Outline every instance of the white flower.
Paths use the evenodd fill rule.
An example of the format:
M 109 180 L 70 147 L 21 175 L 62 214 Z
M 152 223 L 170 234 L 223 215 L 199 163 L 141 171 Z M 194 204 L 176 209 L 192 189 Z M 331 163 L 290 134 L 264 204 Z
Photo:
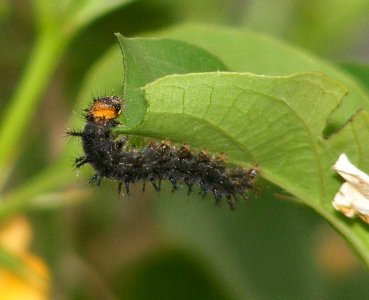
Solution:
M 353 218 L 356 214 L 364 221 L 369 224 L 369 176 L 365 173 L 357 168 L 350 162 L 345 154 L 341 154 L 333 167 L 335 171 L 347 181 L 342 184 L 332 203 L 333 207 L 348 217 Z

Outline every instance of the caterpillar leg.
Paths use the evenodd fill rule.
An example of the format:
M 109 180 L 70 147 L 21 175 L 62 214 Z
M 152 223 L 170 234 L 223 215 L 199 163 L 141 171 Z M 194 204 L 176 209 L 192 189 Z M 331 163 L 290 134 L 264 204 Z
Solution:
M 99 188 L 102 180 L 102 177 L 98 174 L 93 175 L 90 179 L 89 182 L 91 184 L 97 183 L 96 184 L 97 188 Z
M 233 209 L 234 211 L 234 205 L 232 201 L 231 195 L 229 194 L 226 196 L 228 205 L 232 211 Z
M 188 185 L 188 188 L 187 195 L 190 195 L 192 191 L 192 185 Z
M 220 202 L 222 197 L 221 194 L 219 194 L 217 189 L 214 189 L 213 192 L 214 198 L 215 196 L 215 198 L 217 206 Z
M 202 194 L 202 198 L 206 198 L 205 197 L 207 193 L 207 190 L 204 186 L 202 182 L 199 183 L 200 187 L 200 191 L 199 194 Z
M 124 182 L 125 183 L 125 187 L 127 195 L 130 195 L 129 184 L 129 182 L 127 181 Z M 118 188 L 119 195 L 121 195 L 122 188 L 123 182 L 120 182 L 119 181 Z
M 119 197 L 121 195 L 122 187 L 123 182 L 119 182 L 118 187 L 118 191 Z
M 81 157 L 75 159 L 74 165 L 76 168 L 80 168 L 83 165 L 89 162 L 89 161 L 85 156 L 81 156 Z
M 129 182 L 127 181 L 125 181 L 125 187 L 127 195 L 130 195 L 129 184 Z
M 169 177 L 169 179 L 173 187 L 172 189 L 172 193 L 176 190 L 178 190 L 177 184 L 176 180 L 172 177 Z
M 152 185 L 157 192 L 161 191 L 160 190 L 160 182 L 158 187 L 158 185 L 157 185 L 154 178 L 152 177 L 149 179 Z
M 192 189 L 193 183 L 187 178 L 185 178 L 184 180 L 188 187 L 187 195 L 190 195 L 191 191 L 192 193 Z
M 72 130 L 67 130 L 65 133 L 66 135 L 71 136 L 76 136 L 81 137 L 83 136 L 83 132 L 76 131 Z

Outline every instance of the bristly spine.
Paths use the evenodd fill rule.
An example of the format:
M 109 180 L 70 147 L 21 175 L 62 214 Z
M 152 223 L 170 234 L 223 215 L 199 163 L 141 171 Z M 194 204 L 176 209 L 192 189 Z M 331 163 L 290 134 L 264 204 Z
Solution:
M 99 186 L 104 177 L 115 180 L 119 182 L 118 188 L 120 193 L 123 183 L 128 194 L 130 193 L 129 188 L 130 183 L 142 182 L 144 191 L 146 182 L 150 182 L 156 191 L 161 191 L 161 180 L 169 180 L 172 185 L 174 191 L 178 189 L 179 184 L 185 184 L 188 188 L 188 194 L 192 193 L 192 186 L 198 185 L 202 194 L 212 193 L 218 204 L 224 196 L 232 210 L 234 201 L 240 196 L 247 199 L 246 192 L 253 187 L 253 181 L 257 173 L 256 168 L 246 169 L 240 167 L 230 168 L 225 165 L 225 155 L 212 156 L 205 150 L 197 152 L 191 151 L 190 146 L 186 144 L 179 147 L 171 145 L 170 140 L 165 140 L 160 143 L 152 141 L 146 144 L 143 148 L 133 149 L 127 146 L 128 137 L 118 138 L 112 133 L 112 129 L 121 123 L 116 120 L 124 107 L 123 101 L 118 97 L 112 95 L 95 99 L 85 111 L 86 124 L 82 132 L 68 131 L 67 135 L 80 137 L 85 155 L 75 159 L 75 165 L 77 169 L 87 163 L 95 169 L 96 173 L 89 181 Z

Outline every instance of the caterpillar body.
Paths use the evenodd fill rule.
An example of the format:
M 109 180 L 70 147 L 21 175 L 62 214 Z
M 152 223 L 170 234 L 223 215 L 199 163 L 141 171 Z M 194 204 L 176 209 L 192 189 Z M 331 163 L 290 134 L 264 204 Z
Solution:
M 150 182 L 156 191 L 160 191 L 162 180 L 169 180 L 173 187 L 173 191 L 177 190 L 179 185 L 187 185 L 189 195 L 194 185 L 198 185 L 202 194 L 212 193 L 217 203 L 225 196 L 229 205 L 233 209 L 233 203 L 240 196 L 247 199 L 246 192 L 253 187 L 253 180 L 257 173 L 256 168 L 246 169 L 240 167 L 230 168 L 225 165 L 225 155 L 212 156 L 205 150 L 195 152 L 191 150 L 189 144 L 178 147 L 171 145 L 170 140 L 165 140 L 160 143 L 152 141 L 146 144 L 143 148 L 137 149 L 127 146 L 128 137 L 118 138 L 112 133 L 112 129 L 120 124 L 116 119 L 120 116 L 123 105 L 122 99 L 115 96 L 96 98 L 86 110 L 85 118 L 86 122 L 83 131 L 67 131 L 68 135 L 81 137 L 84 155 L 75 160 L 75 166 L 78 168 L 87 163 L 91 165 L 97 173 L 91 177 L 90 182 L 99 185 L 104 177 L 120 182 L 118 186 L 120 193 L 123 183 L 128 195 L 130 183 L 142 182 L 144 191 L 146 182 Z

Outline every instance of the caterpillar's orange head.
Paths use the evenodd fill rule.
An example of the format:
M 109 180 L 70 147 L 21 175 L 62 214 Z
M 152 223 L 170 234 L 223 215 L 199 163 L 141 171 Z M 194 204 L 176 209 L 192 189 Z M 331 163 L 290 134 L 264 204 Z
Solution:
M 115 119 L 119 117 L 121 113 L 123 106 L 123 101 L 119 97 L 115 96 L 105 97 L 99 98 L 94 100 L 92 104 L 86 111 L 87 112 L 86 119 L 92 121 L 100 123 L 103 122 L 107 122 Z

